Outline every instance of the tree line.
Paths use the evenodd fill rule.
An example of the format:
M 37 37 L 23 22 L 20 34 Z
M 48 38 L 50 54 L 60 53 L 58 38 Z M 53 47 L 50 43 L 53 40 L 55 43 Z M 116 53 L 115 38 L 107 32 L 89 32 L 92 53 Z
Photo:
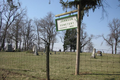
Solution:
M 67 9 L 70 8 L 75 8 L 75 9 L 77 8 L 77 4 L 80 4 L 81 2 L 81 23 L 83 18 L 83 17 L 85 14 L 86 12 L 88 17 L 89 9 L 93 9 L 93 13 L 94 12 L 96 8 L 96 4 L 98 8 L 101 7 L 102 7 L 102 17 L 104 17 L 104 13 L 106 13 L 105 6 L 104 8 L 103 2 L 108 6 L 110 5 L 106 3 L 105 0 L 95 0 L 91 1 L 87 0 L 80 0 L 68 1 L 60 0 L 60 2 L 62 6 L 63 10 L 65 10 L 67 13 Z M 104 35 L 102 35 L 103 39 L 106 41 L 107 45 L 111 47 L 112 51 L 112 54 L 115 54 L 113 53 L 117 54 L 117 49 L 119 48 L 120 40 L 120 19 L 115 18 L 117 19 L 113 19 L 113 21 L 108 24 L 108 26 L 110 30 L 110 32 L 107 37 L 104 37 Z M 67 30 L 65 34 L 63 43 L 64 43 L 63 47 L 64 51 L 68 49 L 69 47 L 70 51 L 72 51 L 72 48 L 74 52 L 76 48 L 76 44 L 72 44 L 75 43 L 76 43 L 76 31 L 75 29 L 73 30 Z M 89 37 L 89 39 L 85 40 L 87 36 L 86 37 L 86 32 L 84 35 L 83 30 L 83 29 L 80 25 L 81 28 L 80 33 L 80 52 L 83 47 L 84 49 L 84 47 L 87 43 L 87 49 L 90 51 L 91 48 L 93 48 L 93 42 L 92 44 L 91 40 L 93 36 Z M 120 5 L 116 5 L 119 7 L 120 7 Z M 86 7 L 86 9 L 83 8 Z M 117 0 L 119 1 L 120 1 L 120 0 Z
M 1 10 L 1 17 L 0 34 L 0 49 L 5 50 L 5 47 L 7 43 L 15 44 L 14 45 L 15 50 L 31 50 L 34 44 L 38 44 L 39 50 L 44 48 L 46 44 L 44 41 L 44 40 L 48 41 L 49 40 L 51 47 L 52 51 L 53 49 L 54 43 L 56 40 L 56 36 L 57 34 L 55 26 L 54 17 L 53 13 L 49 12 L 44 18 L 36 19 L 33 20 L 28 18 L 26 14 L 26 10 L 25 8 L 23 9 L 22 10 L 21 5 L 19 1 L 19 0 L 18 1 L 12 0 L 4 0 L 0 2 Z
M 0 2 L 1 10 L 0 31 L 0 49 L 5 49 L 6 43 L 10 43 L 14 44 L 15 51 L 16 50 L 31 50 L 34 44 L 36 44 L 38 45 L 38 49 L 41 50 L 46 47 L 46 41 L 50 43 L 51 51 L 53 51 L 53 48 L 54 44 L 57 40 L 56 35 L 57 37 L 58 32 L 56 32 L 56 29 L 54 19 L 54 14 L 51 12 L 47 13 L 47 16 L 38 19 L 36 18 L 33 20 L 28 18 L 26 12 L 27 14 L 25 7 L 23 10 L 19 1 L 11 0 L 4 0 Z M 113 21 L 108 24 L 108 26 L 110 30 L 110 34 L 106 37 L 103 35 L 102 34 L 103 39 L 107 42 L 107 45 L 111 47 L 112 51 L 112 54 L 117 53 L 117 49 L 119 48 L 120 38 L 120 29 L 119 31 L 120 25 L 120 20 L 118 19 L 113 19 Z M 70 51 L 75 51 L 76 49 L 76 37 L 77 39 L 76 29 L 72 29 L 68 30 L 65 30 L 63 35 L 60 37 L 62 42 L 63 42 L 63 51 L 69 50 Z M 85 28 L 86 26 L 83 22 L 81 26 L 80 46 L 81 46 L 80 52 L 81 51 L 82 51 L 81 49 L 84 49 L 85 45 L 89 51 L 91 51 L 94 43 L 91 42 L 93 35 L 89 36 L 88 35 L 86 31 L 85 33 Z M 62 5 L 64 9 L 65 8 L 69 6 L 66 5 Z M 60 3 L 63 4 L 62 0 L 61 1 Z
M 103 34 L 102 36 L 105 41 L 106 41 L 107 45 L 111 47 L 112 51 L 112 54 L 117 54 L 117 50 L 120 46 L 120 19 L 115 18 L 110 22 L 109 22 L 108 26 L 110 30 L 110 32 L 105 38 Z
M 107 46 L 111 48 L 111 52 L 112 54 L 116 54 L 120 52 L 117 52 L 120 46 L 120 19 L 115 18 L 110 22 L 108 23 L 108 27 L 110 31 L 110 32 L 107 36 L 103 36 L 105 35 L 103 34 L 97 37 L 102 37 L 106 43 Z M 63 42 L 63 51 L 71 51 L 75 52 L 76 48 L 76 40 L 77 36 L 76 33 L 76 29 L 69 29 L 71 30 L 66 30 L 63 35 L 65 37 L 61 37 L 61 41 Z M 79 45 L 81 45 L 81 49 L 83 49 L 80 51 L 84 50 L 85 47 L 88 51 L 89 52 L 91 52 L 93 50 L 94 46 L 94 44 L 91 40 L 97 36 L 92 35 L 90 36 L 87 35 L 87 32 L 85 32 L 85 27 L 86 27 L 84 23 L 83 23 L 81 27 L 81 35 L 80 40 L 81 44 Z

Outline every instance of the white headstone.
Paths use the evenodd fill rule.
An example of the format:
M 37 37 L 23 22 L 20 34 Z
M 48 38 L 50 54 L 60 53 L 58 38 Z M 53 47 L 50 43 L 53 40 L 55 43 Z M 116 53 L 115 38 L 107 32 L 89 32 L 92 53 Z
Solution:
M 97 57 L 95 56 L 96 50 L 94 47 L 93 50 L 91 57 L 93 58 Z
M 35 46 L 34 44 L 32 52 L 33 51 L 34 53 L 35 49 L 34 51 L 35 47 Z
M 33 48 L 34 55 L 38 55 L 37 46 L 38 45 L 34 45 Z

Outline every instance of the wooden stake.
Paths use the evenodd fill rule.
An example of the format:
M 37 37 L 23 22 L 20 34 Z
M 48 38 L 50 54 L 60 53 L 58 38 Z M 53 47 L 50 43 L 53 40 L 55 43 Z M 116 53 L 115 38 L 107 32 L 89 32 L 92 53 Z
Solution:
M 47 47 L 46 56 L 46 72 L 47 80 L 50 80 L 49 73 L 49 43 L 47 43 Z

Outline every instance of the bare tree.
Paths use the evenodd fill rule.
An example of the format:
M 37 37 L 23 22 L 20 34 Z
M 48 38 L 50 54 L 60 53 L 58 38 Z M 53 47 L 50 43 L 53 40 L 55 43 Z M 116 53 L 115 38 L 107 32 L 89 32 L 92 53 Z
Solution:
M 26 46 L 26 50 L 31 49 L 33 45 L 32 44 L 34 40 L 35 34 L 33 32 L 34 30 L 32 24 L 32 20 L 31 19 L 27 21 L 26 30 L 26 44 L 25 42 Z
M 115 54 L 117 54 L 117 47 L 119 42 L 120 44 L 120 20 L 118 19 L 113 19 L 113 21 L 109 23 L 108 27 L 110 28 L 111 33 L 110 34 L 112 38 L 113 38 L 115 42 L 114 47 L 115 45 Z
M 39 30 L 41 34 L 40 37 L 43 39 L 47 42 L 51 44 L 53 44 L 54 41 L 55 43 L 56 39 L 55 38 L 57 34 L 54 20 L 54 16 L 53 13 L 49 12 L 47 16 L 44 18 L 40 19 L 39 23 L 40 21 L 39 26 Z M 53 46 L 54 45 L 52 45 L 52 46 Z
M 17 51 L 18 47 L 18 42 L 19 44 L 19 50 L 21 47 L 22 33 L 22 29 L 24 22 L 25 13 L 21 13 L 21 15 L 17 17 L 13 24 L 11 26 L 8 30 L 9 30 L 9 32 L 10 36 L 9 34 L 7 38 L 11 38 L 14 42 L 15 40 L 15 46 L 17 47 L 15 47 Z
M 59 36 L 61 40 L 62 43 L 64 43 L 64 38 L 66 31 L 65 29 L 64 32 L 63 30 L 60 34 L 62 35 Z
M 88 34 L 87 36 L 87 32 L 85 32 L 86 24 L 82 23 L 81 30 L 81 34 L 80 38 L 81 36 L 80 41 L 81 45 L 80 43 L 82 49 L 83 48 L 84 50 L 84 46 L 88 44 L 86 43 L 88 43 L 92 40 L 93 36 L 92 34 L 89 38 Z M 81 50 L 81 49 L 80 48 L 80 50 Z
M 108 26 L 110 29 L 110 34 L 108 35 L 109 37 L 108 38 L 104 38 L 104 35 L 103 38 L 107 43 L 107 44 L 111 46 L 112 50 L 112 55 L 113 53 L 113 47 L 115 47 L 114 52 L 115 50 L 115 54 L 117 54 L 117 49 L 118 45 L 120 42 L 120 20 L 118 19 L 113 19 L 113 21 L 108 24 Z
M 108 35 L 108 38 L 105 38 L 103 34 L 102 36 L 105 41 L 106 41 L 107 45 L 111 47 L 112 49 L 112 54 L 114 54 L 113 48 L 114 44 L 114 41 L 112 37 L 110 36 L 112 35 Z
M 62 30 L 60 37 L 59 35 L 61 42 L 63 43 L 63 47 L 64 51 L 63 49 L 64 52 L 66 50 L 64 44 L 64 39 L 66 31 L 65 29 L 63 32 Z
M 3 5 L 2 9 L 3 7 L 2 18 L 3 21 L 2 21 L 4 24 L 5 25 L 1 27 L 3 27 L 2 30 L 3 28 L 2 39 L 2 44 L 1 46 L 4 50 L 6 36 L 8 28 L 10 27 L 15 20 L 24 10 L 23 8 L 22 11 L 20 5 L 19 1 L 17 2 L 16 2 L 12 0 L 6 0 L 8 1 L 3 0 L 3 2 L 2 7 Z
M 87 44 L 86 50 L 88 50 L 88 52 L 92 52 L 93 48 L 93 44 L 90 40 Z
M 25 50 L 33 49 L 32 48 L 35 40 L 34 27 L 32 24 L 32 20 L 30 19 L 26 19 L 24 24 L 22 28 L 22 35 L 23 41 L 22 39 L 24 51 Z
M 51 49 L 53 52 L 54 43 L 57 42 L 57 37 L 56 39 L 57 32 L 56 35 L 55 34 L 51 40 Z
M 57 34 L 55 25 L 54 20 L 54 15 L 50 12 L 49 12 L 46 17 L 45 17 L 41 19 L 40 20 L 39 26 L 39 30 L 41 34 L 40 37 L 45 43 L 47 48 L 46 53 L 46 70 L 47 80 L 51 79 L 49 77 L 49 57 L 50 45 L 53 38 L 55 38 L 56 34 Z
M 39 50 L 40 52 L 40 46 L 42 43 L 41 39 L 40 38 L 39 24 L 39 19 L 34 19 L 35 27 L 36 25 L 37 37 L 37 42 Z

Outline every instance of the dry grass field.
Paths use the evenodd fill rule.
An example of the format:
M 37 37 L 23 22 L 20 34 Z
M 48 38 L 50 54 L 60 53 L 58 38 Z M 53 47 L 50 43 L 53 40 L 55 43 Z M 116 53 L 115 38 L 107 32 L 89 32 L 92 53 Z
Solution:
M 80 56 L 80 75 L 75 76 L 75 66 L 76 54 L 73 52 L 69 52 L 65 53 L 61 52 L 57 52 L 55 55 L 52 51 L 52 55 L 50 55 L 50 79 L 53 80 L 120 80 L 120 55 L 118 54 L 114 55 L 110 54 L 103 54 L 103 56 L 98 56 L 95 58 L 91 58 L 91 53 L 81 53 Z M 45 54 L 42 55 L 40 54 L 44 52 L 39 52 L 39 56 L 36 56 L 30 53 L 22 52 L 0 52 L 0 80 L 45 80 L 46 78 L 46 59 Z M 61 54 L 58 54 L 59 53 Z

